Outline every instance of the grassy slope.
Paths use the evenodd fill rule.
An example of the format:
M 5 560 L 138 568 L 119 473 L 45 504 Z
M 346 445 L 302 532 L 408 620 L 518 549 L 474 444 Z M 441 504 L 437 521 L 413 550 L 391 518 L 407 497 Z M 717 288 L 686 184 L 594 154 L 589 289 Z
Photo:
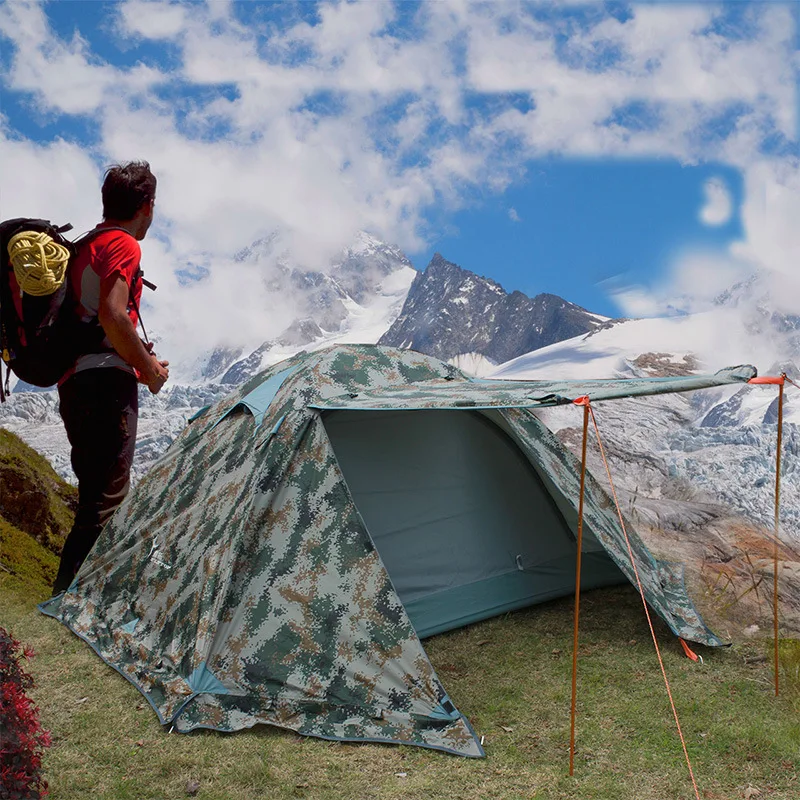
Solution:
M 0 524 L 6 555 L 17 574 L 0 570 L 0 622 L 38 652 L 30 667 L 38 685 L 32 693 L 56 742 L 44 759 L 53 800 L 174 798 L 186 796 L 187 781 L 198 781 L 198 798 L 311 798 L 322 800 L 465 798 L 635 798 L 639 800 L 680 800 L 694 796 L 639 599 L 631 587 L 588 592 L 583 599 L 579 672 L 578 746 L 574 779 L 568 776 L 568 759 L 572 608 L 569 600 L 557 601 L 428 640 L 428 654 L 453 699 L 486 740 L 487 759 L 468 760 L 416 748 L 323 742 L 264 727 L 228 736 L 207 732 L 188 735 L 168 734 L 140 694 L 69 631 L 35 611 L 35 603 L 47 597 L 53 554 L 8 524 Z M 706 663 L 699 667 L 682 656 L 675 640 L 660 623 L 657 630 L 702 798 L 740 798 L 752 785 L 764 799 L 795 800 L 800 794 L 800 688 L 796 670 L 798 654 L 787 647 L 783 694 L 774 698 L 767 647 L 751 642 L 725 650 L 702 650 Z
M 51 586 L 55 577 L 59 560 L 55 554 L 41 545 L 26 533 L 10 524 L 0 517 L 0 571 L 11 574 L 18 579 L 18 583 L 36 586 Z
M 71 525 L 77 498 L 77 490 L 60 479 L 47 460 L 12 433 L 0 428 L 0 571 L 14 575 L 24 583 L 51 585 L 54 578 L 65 535 Z

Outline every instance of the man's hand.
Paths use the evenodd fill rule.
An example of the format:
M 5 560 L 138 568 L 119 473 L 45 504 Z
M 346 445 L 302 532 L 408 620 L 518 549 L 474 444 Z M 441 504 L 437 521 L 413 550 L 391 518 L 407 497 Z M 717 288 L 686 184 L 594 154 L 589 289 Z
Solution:
M 168 365 L 170 361 L 162 360 L 158 360 L 154 351 L 154 347 L 153 342 L 142 342 L 148 353 L 151 355 L 154 362 L 152 375 L 148 375 L 149 380 L 139 372 L 139 382 L 147 385 L 149 390 L 154 394 L 158 393 L 168 379 L 169 375 Z
M 158 360 L 154 354 L 152 354 L 150 368 L 146 371 L 140 371 L 139 381 L 147 386 L 149 390 L 152 394 L 157 394 L 165 384 L 169 377 L 168 361 L 162 360 Z

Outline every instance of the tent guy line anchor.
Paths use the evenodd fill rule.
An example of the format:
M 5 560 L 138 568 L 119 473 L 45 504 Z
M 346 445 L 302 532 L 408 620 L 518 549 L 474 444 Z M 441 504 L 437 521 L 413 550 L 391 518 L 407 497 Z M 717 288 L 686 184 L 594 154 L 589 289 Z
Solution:
M 704 664 L 702 656 L 698 654 L 694 653 L 687 643 L 684 639 L 679 637 L 679 641 L 681 645 L 686 656 L 693 661 L 702 665 Z
M 701 800 L 681 726 L 650 614 L 642 584 L 627 531 L 596 420 L 589 395 L 574 399 L 573 404 L 584 407 L 584 421 L 582 451 L 582 462 L 578 530 L 578 549 L 576 574 L 574 643 L 573 648 L 573 683 L 572 716 L 570 748 L 570 775 L 573 775 L 574 751 L 574 723 L 576 699 L 577 642 L 578 636 L 578 611 L 580 587 L 580 551 L 583 522 L 583 500 L 585 488 L 586 452 L 588 433 L 588 419 L 590 415 L 605 468 L 621 528 L 624 536 L 629 556 L 655 648 L 689 773 L 696 799 Z

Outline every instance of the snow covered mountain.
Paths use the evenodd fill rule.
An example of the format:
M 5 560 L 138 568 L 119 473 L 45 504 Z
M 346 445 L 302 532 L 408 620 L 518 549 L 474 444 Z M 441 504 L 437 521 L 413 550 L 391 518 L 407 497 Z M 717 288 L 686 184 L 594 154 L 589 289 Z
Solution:
M 303 349 L 316 349 L 335 342 L 375 342 L 399 314 L 417 272 L 401 250 L 360 231 L 354 243 L 322 270 L 304 269 L 292 262 L 290 254 L 278 250 L 279 244 L 274 236 L 263 239 L 237 253 L 235 261 L 267 265 L 266 277 L 269 294 L 280 304 L 294 309 L 295 319 L 280 335 L 248 350 L 243 345 L 218 347 L 198 360 L 193 378 L 200 381 L 214 381 L 230 386 L 240 383 L 267 367 Z
M 481 355 L 496 365 L 541 347 L 597 329 L 609 321 L 550 293 L 531 298 L 516 290 L 509 295 L 498 283 L 461 268 L 436 253 L 425 270 L 415 277 L 400 315 L 378 342 L 385 345 L 413 349 L 447 361 L 466 354 Z
M 595 414 L 612 466 L 612 475 L 625 504 L 635 503 L 638 513 L 662 528 L 701 524 L 710 517 L 696 514 L 699 507 L 733 510 L 769 528 L 773 526 L 777 425 L 777 386 L 746 386 L 596 403 Z M 516 380 L 552 378 L 596 378 L 675 375 L 710 371 L 737 363 L 723 351 L 715 364 L 701 362 L 697 351 L 709 329 L 733 330 L 736 309 L 722 306 L 706 314 L 665 319 L 631 320 L 521 356 L 497 368 L 489 377 Z M 789 385 L 785 389 L 782 459 L 781 536 L 800 544 L 800 391 Z M 574 408 L 557 408 L 541 412 L 543 420 L 576 451 L 580 445 L 580 412 Z M 796 360 L 759 364 L 762 374 L 786 374 L 800 382 Z M 590 470 L 606 485 L 605 470 L 596 445 L 590 450 Z
M 597 329 L 606 320 L 552 295 L 540 295 L 532 300 L 518 291 L 509 295 L 497 283 L 463 270 L 437 255 L 421 278 L 402 251 L 361 231 L 353 244 L 323 269 L 302 269 L 283 250 L 279 236 L 263 238 L 237 253 L 233 261 L 262 269 L 274 301 L 294 310 L 295 320 L 278 336 L 253 347 L 242 342 L 220 346 L 201 355 L 182 379 L 167 385 L 157 397 L 141 390 L 139 430 L 133 480 L 144 474 L 198 409 L 221 398 L 234 386 L 299 351 L 317 349 L 336 342 L 374 342 L 399 329 L 412 345 L 453 361 L 472 374 L 489 372 L 500 359 L 578 332 Z M 69 447 L 57 409 L 57 394 L 52 391 L 15 391 L 9 401 L 0 407 L 0 424 L 13 431 L 48 458 L 62 477 L 73 479 L 69 462 Z M 434 324 L 427 324 L 426 309 L 430 310 Z M 402 323 L 393 326 L 402 310 Z M 414 326 L 426 327 L 417 334 Z
M 152 395 L 145 389 L 140 389 L 139 396 L 140 411 L 136 452 L 132 474 L 133 481 L 142 476 L 183 429 L 188 418 L 202 407 L 213 403 L 225 396 L 231 387 L 218 384 L 209 384 L 200 386 L 177 385 L 166 388 L 158 395 Z M 75 480 L 69 461 L 69 445 L 58 410 L 58 396 L 56 390 L 12 393 L 7 402 L 0 406 L 0 425 L 16 434 L 50 461 L 57 473 L 69 481 Z

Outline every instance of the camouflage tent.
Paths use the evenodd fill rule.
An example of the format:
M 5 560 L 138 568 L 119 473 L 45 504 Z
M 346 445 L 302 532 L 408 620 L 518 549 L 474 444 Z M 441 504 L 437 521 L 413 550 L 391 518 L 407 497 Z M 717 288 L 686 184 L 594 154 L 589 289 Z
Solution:
M 415 352 L 363 345 L 300 354 L 251 379 L 223 401 L 196 417 L 118 510 L 67 592 L 42 605 L 43 612 L 57 617 L 143 693 L 163 723 L 183 732 L 201 728 L 230 731 L 265 723 L 328 739 L 408 743 L 473 757 L 483 754 L 478 738 L 446 694 L 421 645 L 420 638 L 574 591 L 579 465 L 530 409 L 566 402 L 587 393 L 594 399 L 675 391 L 747 380 L 755 370 L 740 367 L 705 377 L 572 383 L 474 381 L 450 365 Z M 583 585 L 588 589 L 633 577 L 628 555 L 609 496 L 589 477 L 586 496 Z M 649 603 L 680 637 L 712 645 L 721 643 L 703 624 L 684 589 L 680 566 L 655 560 L 633 530 L 629 532 Z

